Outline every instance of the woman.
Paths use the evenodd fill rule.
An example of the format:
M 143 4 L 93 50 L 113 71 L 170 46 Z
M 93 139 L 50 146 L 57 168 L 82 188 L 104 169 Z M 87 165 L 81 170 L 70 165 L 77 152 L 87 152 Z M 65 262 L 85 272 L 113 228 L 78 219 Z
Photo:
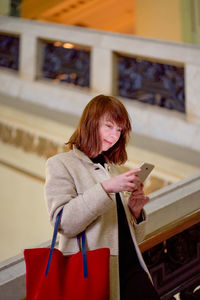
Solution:
M 120 300 L 155 300 L 159 298 L 154 289 L 149 277 L 148 271 L 143 260 L 137 244 L 144 236 L 144 228 L 146 221 L 146 217 L 143 207 L 149 200 L 144 194 L 142 185 L 137 176 L 140 169 L 131 170 L 120 175 L 118 166 L 127 160 L 126 146 L 131 128 L 129 117 L 124 105 L 117 99 L 109 96 L 99 95 L 90 101 L 83 112 L 78 127 L 67 143 L 68 152 L 55 155 L 47 160 L 47 174 L 45 187 L 47 204 L 51 223 L 54 224 L 57 215 L 62 207 L 63 211 L 60 226 L 60 237 L 59 248 L 65 255 L 78 252 L 76 236 L 85 230 L 89 250 L 106 247 L 110 248 L 110 300 Z

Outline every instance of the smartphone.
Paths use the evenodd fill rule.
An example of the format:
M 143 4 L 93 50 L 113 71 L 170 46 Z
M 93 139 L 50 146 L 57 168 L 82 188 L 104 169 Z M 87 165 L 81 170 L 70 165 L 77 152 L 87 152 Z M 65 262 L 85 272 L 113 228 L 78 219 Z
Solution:
M 142 183 L 144 182 L 154 168 L 154 165 L 153 165 L 149 163 L 142 163 L 142 164 L 139 168 L 142 170 L 138 173 L 137 174 L 137 175 Z

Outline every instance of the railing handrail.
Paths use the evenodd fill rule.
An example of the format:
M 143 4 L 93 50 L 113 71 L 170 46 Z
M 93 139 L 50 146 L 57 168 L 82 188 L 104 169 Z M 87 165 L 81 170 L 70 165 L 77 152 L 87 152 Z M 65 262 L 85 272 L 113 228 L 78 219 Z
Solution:
M 200 219 L 200 209 L 198 209 L 182 217 L 167 225 L 162 227 L 155 231 L 148 234 L 145 238 L 139 245 L 141 252 L 143 252 L 166 240 L 170 238 L 196 224 L 199 223 Z
M 18 35 L 27 33 L 29 31 L 31 35 L 42 39 L 70 41 L 74 43 L 80 44 L 91 47 L 102 47 L 114 51 L 138 55 L 139 56 L 151 57 L 153 58 L 179 62 L 183 65 L 183 62 L 191 62 L 196 64 L 200 63 L 200 59 L 199 54 L 200 46 L 198 45 L 167 41 L 150 38 L 146 38 L 134 35 L 109 32 L 60 24 L 48 22 L 33 21 L 31 20 L 20 18 L 4 16 L 0 16 L 0 32 L 11 33 Z M 163 51 L 161 50 L 168 46 L 169 52 Z M 138 51 L 138 43 L 144 46 Z M 193 55 L 189 55 L 188 50 L 192 51 Z M 41 27 L 38 34 L 37 27 Z M 56 29 L 57 35 L 53 34 Z M 145 46 L 148 45 L 148 50 Z M 128 44 L 125 43 L 127 39 Z
M 157 232 L 162 227 L 165 231 L 165 226 L 172 224 L 175 220 L 179 220 L 182 218 L 186 218 L 191 214 L 198 211 L 200 206 L 200 173 L 198 173 L 193 175 L 179 181 L 154 192 L 155 193 L 150 194 L 150 200 L 145 207 L 149 218 L 147 229 L 147 236 L 153 232 Z

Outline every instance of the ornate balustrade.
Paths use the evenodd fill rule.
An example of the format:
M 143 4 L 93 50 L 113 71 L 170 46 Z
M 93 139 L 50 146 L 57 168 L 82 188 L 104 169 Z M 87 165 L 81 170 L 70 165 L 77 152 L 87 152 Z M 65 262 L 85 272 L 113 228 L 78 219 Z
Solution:
M 156 105 L 170 109 L 174 109 L 185 113 L 184 71 L 183 67 L 161 63 L 159 61 L 155 62 L 145 59 L 119 55 L 116 55 L 117 61 L 117 83 L 113 82 L 117 87 L 117 92 L 118 96 L 124 97 L 142 102 Z M 56 41 L 52 42 L 41 40 L 40 56 L 42 56 L 41 75 L 44 78 L 54 79 L 58 82 L 63 82 L 77 86 L 86 87 L 90 87 L 90 50 L 85 47 L 72 44 L 72 43 Z M 7 35 L 0 35 L 0 66 L 6 67 L 14 70 L 18 70 L 19 51 L 19 37 L 14 37 Z
M 134 131 L 139 134 L 173 143 L 199 151 L 200 147 L 200 133 L 199 129 L 200 117 L 198 106 L 200 71 L 199 46 L 182 44 L 113 33 L 108 33 L 94 30 L 45 22 L 41 22 L 0 16 L 0 32 L 2 36 L 18 36 L 20 45 L 19 50 L 19 63 L 18 72 L 7 72 L 5 67 L 0 68 L 0 77 L 1 83 L 0 92 L 13 97 L 18 97 L 25 101 L 34 102 L 41 105 L 69 113 L 80 115 L 84 107 L 93 96 L 99 93 L 112 94 L 120 97 L 124 102 L 134 123 Z
M 148 235 L 140 245 L 140 248 L 143 253 L 144 260 L 145 260 L 149 269 L 156 288 L 162 300 L 170 300 L 175 299 L 174 296 L 179 293 L 180 300 L 188 300 L 199 299 L 200 295 L 200 292 L 198 288 L 200 284 L 200 210 L 197 210 L 188 215 L 173 222 Z

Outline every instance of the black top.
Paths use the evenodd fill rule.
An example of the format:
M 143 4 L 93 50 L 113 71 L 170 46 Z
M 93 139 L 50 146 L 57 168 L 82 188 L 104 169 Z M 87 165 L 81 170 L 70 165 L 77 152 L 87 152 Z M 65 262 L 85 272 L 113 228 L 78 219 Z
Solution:
M 116 192 L 116 199 L 118 219 L 118 230 L 119 252 L 119 267 L 120 289 L 120 300 L 160 300 L 159 296 L 151 283 L 147 274 L 141 266 L 137 256 L 136 250 L 132 239 L 128 223 L 123 205 L 121 199 L 120 194 Z M 90 159 L 95 163 L 100 163 L 104 168 L 105 160 L 104 155 L 100 155 L 96 157 Z
M 119 257 L 120 277 L 124 279 L 125 273 L 127 273 L 128 269 L 135 269 L 141 268 L 132 239 L 128 223 L 124 209 L 121 199 L 120 194 L 116 193 L 117 212 L 118 216 L 118 232 L 119 238 L 118 236 L 119 242 Z M 96 157 L 91 159 L 94 163 L 100 163 L 103 167 L 105 163 L 105 159 L 103 155 L 100 155 Z

